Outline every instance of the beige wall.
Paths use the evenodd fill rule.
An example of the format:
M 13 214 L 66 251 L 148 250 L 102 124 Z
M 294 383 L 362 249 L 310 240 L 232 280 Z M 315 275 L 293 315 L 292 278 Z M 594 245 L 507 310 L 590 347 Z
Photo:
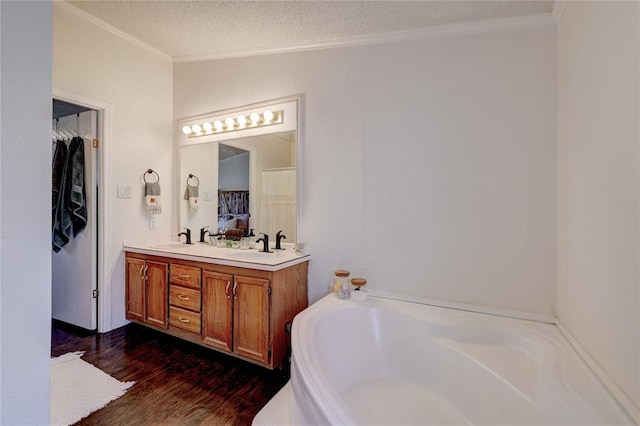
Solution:
M 635 404 L 640 407 L 640 390 L 639 245 L 639 116 L 639 4 L 635 2 L 569 2 L 559 23 L 558 36 L 558 139 L 559 143 L 558 292 L 558 318 Z
M 369 279 L 369 288 L 554 316 L 556 296 L 556 43 L 555 25 L 415 41 L 174 65 L 174 117 L 181 118 L 299 93 L 304 95 L 301 174 L 302 185 L 299 239 L 310 246 L 312 255 L 309 290 L 311 302 L 326 294 L 331 271 L 341 266 Z
M 177 231 L 173 222 L 173 174 L 172 63 L 80 18 L 58 2 L 54 2 L 53 75 L 53 88 L 110 104 L 112 108 L 109 147 L 110 155 L 105 171 L 110 177 L 109 182 L 102 182 L 101 191 L 108 191 L 110 205 L 101 207 L 101 213 L 107 217 L 105 267 L 108 277 L 102 289 L 102 297 L 111 297 L 112 319 L 107 328 L 114 328 L 124 324 L 124 265 L 122 247 L 122 240 L 169 239 Z M 157 221 L 156 230 L 149 230 L 149 216 L 143 209 L 143 174 L 149 167 L 157 171 L 161 179 L 163 213 L 155 216 Z M 120 199 L 116 197 L 117 184 L 131 186 L 132 199 Z

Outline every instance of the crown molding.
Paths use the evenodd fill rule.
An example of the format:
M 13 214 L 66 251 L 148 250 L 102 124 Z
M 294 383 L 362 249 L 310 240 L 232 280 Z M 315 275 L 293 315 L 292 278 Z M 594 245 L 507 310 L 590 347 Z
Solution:
M 568 5 L 568 1 L 562 0 L 556 0 L 553 6 L 552 15 L 556 23 L 560 23 L 561 20 L 566 10 Z
M 134 37 L 120 30 L 71 4 L 65 1 L 53 1 L 54 5 L 63 9 L 92 24 L 116 36 L 125 40 L 134 45 L 143 49 L 168 62 L 172 62 L 172 57 L 165 53 Z
M 207 53 L 191 55 L 173 56 L 174 63 L 182 63 L 235 58 L 306 51 L 324 49 L 349 47 L 436 38 L 511 30 L 556 25 L 551 14 L 542 14 L 523 17 L 507 18 L 480 22 L 452 24 L 418 29 L 359 36 L 347 38 L 284 46 L 230 51 L 215 53 Z
M 558 1 L 554 4 L 553 14 L 545 14 L 492 20 L 468 23 L 460 23 L 409 30 L 366 35 L 308 43 L 294 44 L 282 46 L 236 50 L 231 50 L 215 53 L 206 53 L 190 55 L 171 56 L 124 32 L 63 0 L 53 2 L 56 6 L 64 9 L 108 32 L 133 44 L 151 53 L 164 60 L 175 63 L 197 62 L 204 61 L 298 52 L 325 49 L 349 47 L 447 37 L 494 32 L 555 25 L 558 20 L 556 16 L 556 5 L 562 5 L 566 6 L 566 2 Z

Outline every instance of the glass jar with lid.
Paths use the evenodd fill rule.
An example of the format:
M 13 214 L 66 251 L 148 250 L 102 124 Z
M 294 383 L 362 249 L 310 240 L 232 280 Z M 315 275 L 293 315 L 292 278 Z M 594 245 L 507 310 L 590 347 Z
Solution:
M 333 283 L 332 292 L 340 298 L 344 298 L 348 297 L 349 293 L 349 285 L 348 278 L 351 272 L 341 269 L 339 269 L 334 271 Z

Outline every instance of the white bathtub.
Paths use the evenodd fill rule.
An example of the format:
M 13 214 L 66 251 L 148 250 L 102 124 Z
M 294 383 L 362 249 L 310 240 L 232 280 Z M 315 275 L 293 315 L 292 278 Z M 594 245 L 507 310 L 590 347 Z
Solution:
M 587 425 L 633 424 L 630 418 L 561 334 L 555 325 L 372 297 L 365 302 L 341 300 L 328 296 L 295 317 L 292 334 L 291 382 L 254 418 L 254 425 L 279 424 L 358 424 L 362 425 L 385 424 L 522 424 Z

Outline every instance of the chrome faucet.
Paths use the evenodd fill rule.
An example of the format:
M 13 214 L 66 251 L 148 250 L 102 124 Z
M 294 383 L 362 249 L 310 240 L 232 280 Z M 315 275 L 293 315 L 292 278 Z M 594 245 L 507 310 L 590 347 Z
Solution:
M 267 234 L 263 233 L 260 233 L 264 236 L 263 237 L 256 240 L 256 243 L 263 242 L 263 248 L 262 252 L 268 253 L 270 252 L 269 247 L 269 237 Z
M 208 226 L 206 226 L 200 229 L 200 238 L 199 242 L 203 243 L 206 242 L 205 240 L 205 236 L 207 233 L 210 237 L 212 234 L 211 235 L 210 231 L 207 230 Z
M 276 233 L 276 240 L 275 249 L 278 250 L 283 250 L 283 248 L 281 246 L 281 241 L 282 239 L 286 239 L 286 236 L 282 234 L 283 231 L 281 230 Z
M 188 228 L 184 228 L 186 232 L 182 232 L 178 234 L 178 237 L 182 236 L 180 235 L 185 235 L 186 237 L 185 245 L 186 244 L 192 244 L 191 239 L 191 230 Z

